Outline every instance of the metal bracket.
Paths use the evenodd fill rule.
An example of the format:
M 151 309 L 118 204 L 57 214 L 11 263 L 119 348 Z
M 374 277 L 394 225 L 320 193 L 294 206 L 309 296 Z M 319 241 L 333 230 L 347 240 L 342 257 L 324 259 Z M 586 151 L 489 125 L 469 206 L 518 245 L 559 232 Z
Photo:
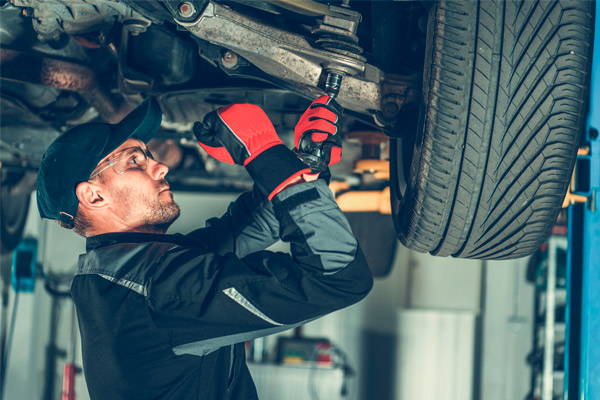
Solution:
M 593 213 L 596 211 L 596 191 L 593 189 L 587 193 L 577 193 L 575 179 L 577 172 L 577 163 L 563 202 L 562 209 L 578 203 L 588 203 L 589 210 Z M 591 151 L 589 146 L 579 148 L 577 153 L 578 159 L 589 159 L 591 155 Z
M 176 21 L 186 22 L 190 22 L 196 19 L 206 4 L 206 0 L 199 1 L 193 0 L 182 1 L 178 0 L 162 0 L 162 2 L 169 11 L 172 14 Z
M 394 111 L 409 103 L 417 101 L 420 90 L 420 77 L 412 76 L 392 76 L 365 62 L 365 58 L 340 54 L 332 51 L 315 48 L 301 35 L 283 30 L 250 18 L 217 3 L 210 2 L 197 19 L 191 22 L 174 21 L 200 39 L 234 52 L 262 71 L 267 76 L 273 77 L 273 80 L 286 82 L 308 97 L 315 97 L 324 93 L 327 71 L 338 71 L 345 75 L 336 100 L 344 108 L 368 115 L 373 115 L 382 109 L 387 100 L 393 92 Z

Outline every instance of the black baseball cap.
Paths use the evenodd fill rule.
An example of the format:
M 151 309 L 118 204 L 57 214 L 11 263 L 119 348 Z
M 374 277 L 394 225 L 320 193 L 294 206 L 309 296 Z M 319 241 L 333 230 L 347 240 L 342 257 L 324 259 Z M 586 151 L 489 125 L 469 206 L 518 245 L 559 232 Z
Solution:
M 65 225 L 72 227 L 79 203 L 75 190 L 79 183 L 87 181 L 99 162 L 128 139 L 134 137 L 146 143 L 154 136 L 160 127 L 162 116 L 160 107 L 156 99 L 151 96 L 146 99 L 117 124 L 111 124 L 100 122 L 92 122 L 79 125 L 68 130 L 61 135 L 49 146 L 44 155 L 39 169 L 37 183 L 37 205 L 41 217 L 60 221 Z

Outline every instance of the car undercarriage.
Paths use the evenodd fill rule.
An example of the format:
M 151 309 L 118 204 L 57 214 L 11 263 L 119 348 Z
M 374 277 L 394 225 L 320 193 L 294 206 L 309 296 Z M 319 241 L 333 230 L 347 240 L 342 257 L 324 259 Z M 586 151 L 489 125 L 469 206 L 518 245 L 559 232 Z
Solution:
M 44 150 L 64 129 L 96 119 L 116 123 L 148 95 L 156 96 L 163 112 L 163 127 L 150 147 L 169 168 L 172 187 L 183 190 L 238 191 L 252 187 L 245 170 L 217 163 L 201 150 L 191 132 L 191 124 L 221 105 L 242 102 L 255 103 L 265 109 L 285 143 L 291 145 L 293 127 L 310 101 L 327 92 L 343 107 L 344 159 L 330 170 L 339 193 L 372 191 L 377 195 L 363 201 L 366 210 L 382 211 L 368 203 L 387 199 L 399 240 L 409 248 L 443 256 L 495 259 L 520 257 L 534 252 L 550 231 L 569 182 L 584 120 L 592 36 L 591 2 L 527 2 L 517 5 L 454 1 L 422 2 L 249 0 L 215 1 L 3 0 L 0 39 L 2 130 L 1 145 L 3 215 L 12 215 L 11 236 L 19 237 L 19 206 L 35 187 L 35 175 Z M 2 243 L 7 251 L 13 243 Z

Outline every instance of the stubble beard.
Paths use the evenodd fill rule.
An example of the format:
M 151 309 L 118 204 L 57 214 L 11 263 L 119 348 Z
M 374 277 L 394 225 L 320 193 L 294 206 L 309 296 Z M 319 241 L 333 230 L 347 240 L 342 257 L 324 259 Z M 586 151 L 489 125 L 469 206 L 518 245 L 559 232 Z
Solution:
M 170 200 L 163 199 L 161 193 L 157 193 L 156 197 L 152 198 L 134 189 L 126 191 L 119 190 L 118 196 L 128 205 L 127 209 L 134 215 L 137 213 L 134 210 L 146 209 L 140 218 L 141 222 L 136 228 L 144 231 L 158 233 L 165 233 L 171 225 L 180 215 L 180 206 L 172 200 L 172 195 L 169 196 Z
M 165 233 L 171 225 L 180 215 L 180 207 L 173 201 L 167 202 L 157 198 L 152 211 L 145 216 L 144 221 L 147 229 L 159 233 Z

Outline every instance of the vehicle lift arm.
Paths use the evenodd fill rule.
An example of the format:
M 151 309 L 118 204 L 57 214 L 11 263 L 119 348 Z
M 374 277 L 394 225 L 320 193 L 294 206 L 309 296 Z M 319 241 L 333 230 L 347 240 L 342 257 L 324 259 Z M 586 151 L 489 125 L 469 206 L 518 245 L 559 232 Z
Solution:
M 597 4 L 596 10 L 592 73 L 590 85 L 590 109 L 586 132 L 590 150 L 589 155 L 579 156 L 589 162 L 589 187 L 586 194 L 587 203 L 569 207 L 567 283 L 567 326 L 565 346 L 565 375 L 563 399 L 600 399 L 600 212 L 600 27 L 600 8 Z

